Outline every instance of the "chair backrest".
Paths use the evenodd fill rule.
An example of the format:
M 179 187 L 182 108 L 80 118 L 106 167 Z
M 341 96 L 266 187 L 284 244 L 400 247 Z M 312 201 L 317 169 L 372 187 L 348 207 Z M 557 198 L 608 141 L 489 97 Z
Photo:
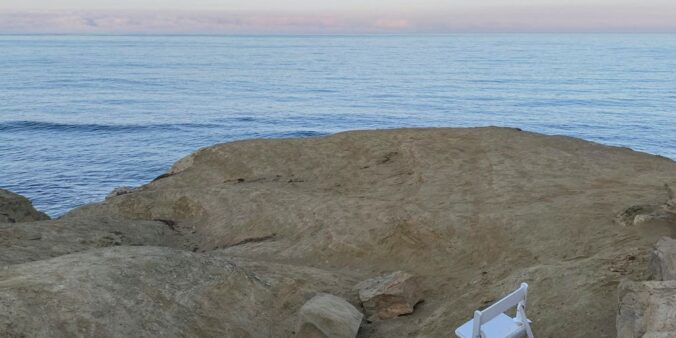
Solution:
M 503 298 L 482 311 L 475 310 L 473 332 L 473 337 L 480 337 L 480 326 L 513 307 L 515 307 L 520 304 L 525 307 L 528 286 L 526 283 L 522 283 L 518 289 Z

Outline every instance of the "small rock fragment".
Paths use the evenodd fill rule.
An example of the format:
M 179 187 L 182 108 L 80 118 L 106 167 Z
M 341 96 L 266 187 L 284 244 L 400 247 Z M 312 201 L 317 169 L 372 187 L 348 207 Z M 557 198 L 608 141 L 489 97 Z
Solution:
M 328 294 L 318 294 L 304 304 L 300 310 L 298 323 L 296 329 L 296 337 L 311 338 L 353 338 L 357 335 L 363 316 L 355 307 L 343 299 L 339 297 Z
M 359 296 L 368 317 L 369 321 L 390 319 L 404 314 L 408 314 L 414 312 L 414 306 L 422 300 L 420 289 L 416 279 L 413 275 L 401 271 L 397 271 L 392 273 L 363 281 L 356 286 L 359 291 Z

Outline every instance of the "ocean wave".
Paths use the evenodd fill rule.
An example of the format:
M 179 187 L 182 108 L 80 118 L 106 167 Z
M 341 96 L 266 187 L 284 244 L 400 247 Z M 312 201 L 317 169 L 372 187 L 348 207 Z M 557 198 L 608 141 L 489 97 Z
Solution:
M 137 132 L 153 130 L 166 131 L 175 131 L 189 129 L 203 129 L 222 128 L 227 126 L 221 124 L 205 123 L 187 123 L 165 124 L 103 124 L 81 123 L 61 123 L 38 121 L 9 121 L 5 122 L 0 122 L 0 131 L 14 132 L 29 131 L 54 132 Z
M 5 122 L 0 122 L 0 132 L 45 132 L 68 133 L 134 133 L 189 131 L 193 132 L 197 129 L 225 129 L 233 127 L 233 123 L 189 123 L 157 124 L 103 124 L 81 123 L 61 123 L 38 121 L 9 121 Z M 300 137 L 309 137 L 325 135 L 326 133 L 310 130 L 295 130 L 293 131 L 247 134 L 244 138 L 277 138 Z M 232 120 L 235 124 L 241 119 L 245 121 L 252 121 L 244 117 Z

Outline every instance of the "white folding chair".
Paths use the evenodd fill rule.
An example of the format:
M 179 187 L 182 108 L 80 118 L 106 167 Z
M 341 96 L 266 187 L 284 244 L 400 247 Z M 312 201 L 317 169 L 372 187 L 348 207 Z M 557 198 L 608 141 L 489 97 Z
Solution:
M 473 319 L 456 329 L 455 334 L 461 338 L 509 338 L 524 337 L 533 338 L 533 334 L 530 326 L 530 322 L 527 318 L 525 312 L 526 301 L 528 285 L 523 282 L 518 289 L 482 311 L 475 311 Z M 503 313 L 516 305 L 516 317 L 513 318 Z

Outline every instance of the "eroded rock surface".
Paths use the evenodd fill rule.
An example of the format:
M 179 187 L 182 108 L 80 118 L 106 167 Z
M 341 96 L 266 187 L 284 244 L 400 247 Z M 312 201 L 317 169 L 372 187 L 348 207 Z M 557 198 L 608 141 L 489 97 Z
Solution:
M 190 233 L 183 233 L 173 230 L 163 222 L 159 221 L 128 220 L 101 218 L 84 218 L 61 219 L 37 222 L 28 222 L 17 224 L 0 224 L 0 266 L 30 262 L 88 250 L 98 248 L 114 246 L 167 246 L 190 250 L 195 249 L 195 245 Z
M 50 219 L 46 214 L 36 210 L 28 199 L 22 196 L 7 190 L 0 189 L 0 223 L 13 223 L 44 220 Z
M 657 243 L 651 254 L 650 265 L 653 279 L 660 281 L 672 280 L 676 280 L 676 240 L 666 237 L 662 237 Z
M 672 237 L 676 237 L 676 207 L 676 201 L 674 198 L 674 192 L 668 184 L 664 185 L 667 197 L 666 202 L 657 204 L 650 204 L 636 205 L 628 208 L 618 215 L 616 218 L 619 223 L 625 226 L 633 226 L 639 228 L 645 233 L 662 233 Z
M 317 292 L 320 287 L 349 281 L 333 274 L 314 269 L 232 260 L 218 253 L 200 254 L 174 249 L 155 247 L 128 247 L 120 246 L 93 250 L 30 263 L 10 266 L 0 270 L 0 331 L 3 337 L 175 337 L 287 337 L 292 335 L 297 309 L 302 306 L 304 293 Z
M 356 337 L 363 317 L 362 313 L 344 299 L 328 294 L 320 294 L 315 296 L 303 305 L 299 313 L 299 317 L 296 330 L 296 337 L 303 338 L 352 338 Z
M 359 297 L 370 321 L 391 319 L 406 314 L 413 313 L 415 305 L 422 301 L 422 292 L 416 278 L 407 272 L 397 271 L 388 274 L 366 280 L 359 283 L 356 287 L 359 291 Z
M 191 331 L 215 326 L 214 335 L 289 337 L 296 324 L 298 311 L 309 296 L 321 292 L 333 294 L 358 305 L 359 300 L 354 285 L 386 271 L 406 271 L 418 277 L 426 300 L 409 315 L 361 325 L 359 337 L 444 336 L 471 317 L 473 311 L 493 302 L 522 282 L 529 282 L 529 314 L 539 337 L 616 337 L 617 285 L 622 278 L 646 279 L 653 243 L 662 236 L 670 236 L 676 224 L 668 217 L 633 223 L 637 215 L 671 211 L 665 203 L 665 184 L 676 187 L 676 163 L 665 158 L 559 136 L 547 136 L 505 128 L 472 128 L 468 129 L 414 129 L 350 132 L 319 138 L 239 141 L 205 148 L 177 162 L 168 173 L 131 192 L 74 210 L 57 220 L 0 225 L 0 262 L 4 265 L 0 279 L 5 295 L 2 312 L 4 323 L 14 322 L 26 329 L 46 317 L 44 327 L 58 333 L 70 312 L 48 314 L 50 304 L 66 304 L 70 310 L 79 305 L 97 315 L 100 309 L 122 306 L 124 314 L 103 314 L 99 323 L 83 317 L 84 327 L 114 332 L 110 323 L 130 321 L 130 328 L 118 327 L 122 338 L 145 321 L 147 329 L 163 326 L 166 338 L 189 334 L 210 336 L 210 332 Z M 135 265 L 136 258 L 97 258 L 101 252 L 138 253 L 147 246 L 162 246 L 181 258 L 172 266 L 173 258 L 154 258 Z M 268 288 L 254 282 L 230 281 L 226 262 L 234 262 L 243 276 L 252 274 L 276 287 Z M 218 296 L 242 306 L 242 313 L 262 315 L 262 323 L 252 323 L 219 306 Z M 56 292 L 60 272 L 67 276 L 67 289 L 78 288 L 81 298 L 73 300 L 68 292 Z M 632 206 L 649 206 L 646 212 L 626 213 L 627 225 L 614 218 Z M 22 280 L 38 296 L 19 297 L 23 287 L 12 280 Z M 212 260 L 226 272 L 215 272 L 199 262 Z M 216 295 L 199 292 L 224 283 Z M 65 259 L 87 262 L 79 271 Z M 95 280 L 96 275 L 117 276 L 112 287 L 110 279 Z M 145 292 L 162 295 L 143 303 Z M 17 315 L 32 312 L 35 319 Z M 41 278 L 52 282 L 36 284 Z
M 654 337 L 676 337 L 676 281 L 653 281 L 643 282 L 623 281 L 619 287 L 619 311 L 617 317 L 617 338 Z

